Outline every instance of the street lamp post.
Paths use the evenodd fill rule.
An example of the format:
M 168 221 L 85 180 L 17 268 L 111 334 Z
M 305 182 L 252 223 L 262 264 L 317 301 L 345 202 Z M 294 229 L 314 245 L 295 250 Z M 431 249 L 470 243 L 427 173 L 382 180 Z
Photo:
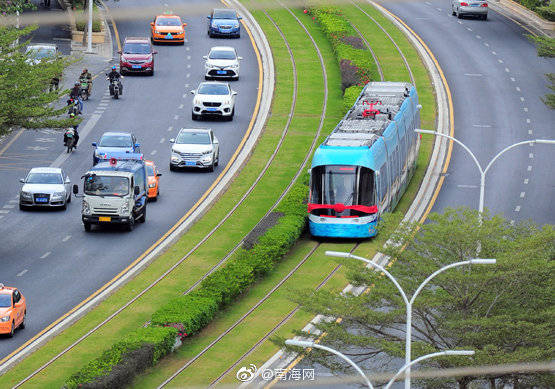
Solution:
M 307 342 L 303 340 L 287 339 L 285 342 L 286 345 L 291 346 L 296 346 L 306 348 L 317 348 L 321 350 L 327 351 L 331 353 L 336 355 L 344 360 L 356 370 L 362 377 L 370 389 L 374 389 L 371 382 L 368 378 L 364 373 L 361 368 L 348 357 L 340 352 L 329 347 L 323 346 L 320 344 L 312 342 Z
M 92 34 L 93 14 L 93 4 L 94 0 L 88 0 L 88 9 L 89 13 L 88 18 L 88 40 L 87 51 L 88 53 L 92 53 Z
M 406 333 L 405 338 L 406 342 L 405 349 L 405 365 L 407 365 L 405 369 L 405 389 L 410 389 L 410 374 L 411 352 L 412 322 L 412 307 L 415 300 L 418 295 L 422 290 L 434 277 L 448 269 L 461 266 L 473 264 L 496 264 L 496 259 L 480 259 L 480 258 L 457 262 L 445 266 L 437 270 L 422 282 L 409 300 L 406 294 L 398 282 L 389 271 L 382 266 L 365 258 L 354 255 L 344 252 L 326 251 L 327 256 L 356 259 L 362 261 L 384 273 L 394 284 L 400 293 L 406 306 Z
M 457 139 L 448 135 L 433 131 L 427 130 L 415 129 L 415 132 L 419 133 L 430 134 L 444 137 L 450 139 L 454 141 L 463 147 L 470 155 L 474 161 L 478 168 L 481 176 L 480 183 L 479 213 L 482 214 L 484 208 L 485 186 L 485 178 L 488 171 L 493 164 L 502 154 L 511 149 L 521 145 L 528 144 L 555 144 L 555 140 L 550 140 L 538 139 L 519 142 L 509 146 L 499 152 L 488 164 L 484 170 L 481 165 L 472 151 L 463 143 Z

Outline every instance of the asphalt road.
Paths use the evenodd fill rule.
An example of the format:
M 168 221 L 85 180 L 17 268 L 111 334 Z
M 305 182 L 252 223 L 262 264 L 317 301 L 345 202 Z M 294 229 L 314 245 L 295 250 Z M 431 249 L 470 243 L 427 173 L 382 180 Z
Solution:
M 525 37 L 528 32 L 503 16 L 490 10 L 487 21 L 469 18 L 460 20 L 451 15 L 450 1 L 437 1 L 398 1 L 380 3 L 400 18 L 423 39 L 432 51 L 442 67 L 451 90 L 454 104 L 455 136 L 471 149 L 484 168 L 499 151 L 516 142 L 533 139 L 555 139 L 555 112 L 547 107 L 539 98 L 549 92 L 544 74 L 554 72 L 555 60 L 537 57 L 535 46 Z M 551 169 L 555 162 L 555 145 L 524 145 L 507 152 L 495 162 L 486 177 L 485 206 L 496 214 L 500 213 L 510 220 L 531 219 L 538 224 L 555 223 L 555 180 Z M 433 208 L 433 212 L 440 212 L 447 207 L 467 206 L 478 209 L 480 175 L 473 161 L 463 149 L 455 145 L 446 178 Z M 304 360 L 294 367 L 299 371 L 315 368 L 315 382 L 332 374 L 321 366 L 309 366 Z M 394 370 L 403 366 L 402 360 L 387 361 L 387 370 Z M 381 371 L 383 367 L 376 363 L 371 365 L 363 364 L 370 371 Z M 394 384 L 393 388 L 403 388 L 403 382 Z M 322 384 L 320 388 L 337 387 Z M 292 379 L 289 375 L 286 380 L 289 384 Z M 354 388 L 360 385 L 344 385 Z
M 98 120 L 87 137 L 81 136 L 78 148 L 62 165 L 74 183 L 81 183 L 80 177 L 92 166 L 92 142 L 97 141 L 105 131 L 120 130 L 136 133 L 146 159 L 153 160 L 162 171 L 160 197 L 157 202 L 149 203 L 146 224 L 140 224 L 130 233 L 118 228 L 96 228 L 90 233 L 85 233 L 81 220 L 79 199 L 74 199 L 66 211 L 19 211 L 17 200 L 20 187 L 18 177 L 24 177 L 31 167 L 49 165 L 64 151 L 61 133 L 49 130 L 23 132 L 0 157 L 0 172 L 3 184 L 0 188 L 0 281 L 21 290 L 28 302 L 28 321 L 26 329 L 17 331 L 12 339 L 0 339 L 0 358 L 4 357 L 103 285 L 152 245 L 197 201 L 226 165 L 247 129 L 255 105 L 258 85 L 258 67 L 253 47 L 246 33 L 239 39 L 209 39 L 206 33 L 206 18 L 201 16 L 182 17 L 185 22 L 188 42 L 183 46 L 158 45 L 154 76 L 125 76 L 124 94 L 118 101 L 105 95 L 109 84 L 101 76 L 94 81 L 92 97 L 85 105 L 86 117 L 80 128 L 86 127 L 87 120 Z M 204 121 L 195 123 L 191 119 L 191 91 L 203 80 L 204 70 L 202 56 L 207 54 L 210 46 L 233 45 L 242 57 L 241 80 L 232 83 L 232 88 L 238 92 L 235 119 L 231 122 Z M 212 173 L 197 171 L 169 172 L 169 141 L 182 127 L 197 128 L 212 128 L 220 141 L 220 166 Z M 149 23 L 155 15 L 145 15 L 142 20 L 116 22 L 121 41 L 127 36 L 149 36 Z M 108 6 L 121 8 L 152 5 L 146 0 L 121 0 Z M 202 1 L 206 8 L 222 6 L 218 0 Z M 166 0 L 169 9 L 180 0 Z

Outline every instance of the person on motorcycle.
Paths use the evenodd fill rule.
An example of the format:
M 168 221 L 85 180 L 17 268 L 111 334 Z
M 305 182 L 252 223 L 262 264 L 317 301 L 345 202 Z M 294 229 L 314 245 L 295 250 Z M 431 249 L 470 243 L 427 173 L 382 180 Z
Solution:
M 78 124 L 75 124 L 71 127 L 73 128 L 66 128 L 66 130 L 64 132 L 64 145 L 67 146 L 68 137 L 67 135 L 69 131 L 72 131 L 74 135 L 75 143 L 74 142 L 74 147 L 77 148 L 78 141 L 79 139 L 79 135 L 77 130 L 78 128 Z M 75 114 L 71 112 L 70 116 L 71 120 L 75 118 Z
M 86 80 L 88 88 L 88 92 L 87 92 L 90 96 L 92 85 L 92 76 L 88 71 L 88 69 L 84 68 L 80 76 L 80 80 Z
M 119 87 L 120 93 L 121 95 L 123 91 L 123 87 L 119 79 L 124 77 L 116 70 L 116 66 L 114 65 L 113 64 L 111 72 L 107 74 L 108 77 L 111 84 L 114 80 L 117 80 L 119 84 Z M 112 89 L 112 87 L 110 84 L 110 89 Z
M 75 82 L 74 86 L 70 92 L 70 93 L 69 97 L 79 103 L 79 112 L 82 112 L 83 104 L 80 98 L 80 84 L 79 82 Z M 70 102 L 68 99 L 68 106 Z

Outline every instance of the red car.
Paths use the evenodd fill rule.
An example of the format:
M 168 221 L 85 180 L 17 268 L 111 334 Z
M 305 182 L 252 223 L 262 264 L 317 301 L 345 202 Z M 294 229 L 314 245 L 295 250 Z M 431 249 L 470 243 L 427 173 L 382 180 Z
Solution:
M 149 38 L 143 37 L 126 37 L 124 42 L 123 49 L 119 51 L 120 57 L 120 72 L 123 76 L 128 73 L 145 73 L 151 76 L 154 74 L 154 69 L 155 63 L 154 58 L 154 54 L 157 54 L 157 51 L 153 50 Z

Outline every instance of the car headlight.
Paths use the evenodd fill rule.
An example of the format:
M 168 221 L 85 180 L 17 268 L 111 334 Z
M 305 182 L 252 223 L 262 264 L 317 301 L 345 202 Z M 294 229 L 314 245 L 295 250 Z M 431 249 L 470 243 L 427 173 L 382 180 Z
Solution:
M 235 69 L 239 67 L 239 65 L 237 64 L 232 64 L 228 66 L 230 67 L 229 68 Z
M 231 100 L 225 100 L 223 103 L 223 105 L 230 105 L 231 104 Z
M 157 30 L 153 31 L 156 33 L 154 34 L 161 34 L 161 32 Z
M 8 315 L 0 318 L 0 322 L 8 322 L 10 320 L 10 316 Z
M 203 151 L 202 154 L 207 155 L 212 154 L 212 150 L 206 150 L 208 151 Z
M 171 155 L 171 160 L 175 162 L 179 162 L 181 160 L 180 155 L 174 152 L 172 152 Z
M 90 215 L 91 211 L 90 212 L 90 207 L 89 203 L 85 200 L 83 200 L 82 205 L 82 214 L 85 215 Z
M 129 212 L 130 206 L 128 202 L 124 202 L 121 207 L 120 210 L 120 212 L 122 215 L 129 214 Z
M 193 99 L 193 104 L 196 105 L 200 105 L 202 104 L 200 100 L 201 99 L 195 99 L 197 98 Z
M 53 193 L 52 197 L 55 198 L 63 198 L 65 196 L 65 192 L 56 192 L 54 193 Z
M 21 193 L 21 197 L 27 198 L 31 198 L 32 197 L 32 193 L 23 191 Z

